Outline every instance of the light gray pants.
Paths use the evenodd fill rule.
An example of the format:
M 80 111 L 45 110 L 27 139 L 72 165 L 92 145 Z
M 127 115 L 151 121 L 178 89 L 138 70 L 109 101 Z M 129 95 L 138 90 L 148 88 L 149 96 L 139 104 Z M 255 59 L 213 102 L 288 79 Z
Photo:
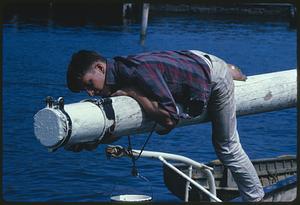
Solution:
M 217 155 L 221 162 L 230 169 L 242 197 L 244 201 L 260 201 L 264 195 L 263 189 L 254 167 L 249 158 L 241 146 L 237 129 L 236 110 L 236 105 L 234 95 L 234 85 L 232 77 L 227 67 L 227 63 L 217 57 L 200 51 L 192 50 L 193 53 L 203 58 L 203 55 L 208 55 L 211 60 L 212 61 L 207 63 L 210 65 L 212 82 L 212 92 L 210 102 L 208 106 L 208 112 L 212 121 L 212 141 Z

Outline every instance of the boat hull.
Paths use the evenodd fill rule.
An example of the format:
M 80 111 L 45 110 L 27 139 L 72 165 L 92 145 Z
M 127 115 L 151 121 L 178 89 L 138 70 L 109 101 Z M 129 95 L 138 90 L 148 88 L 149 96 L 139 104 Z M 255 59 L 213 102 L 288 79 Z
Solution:
M 293 182 L 296 181 L 297 165 L 296 156 L 290 155 L 286 156 L 281 156 L 274 158 L 251 160 L 255 168 L 266 193 L 263 201 L 290 201 L 296 198 L 296 182 L 292 184 L 289 177 L 294 176 Z M 215 182 L 217 190 L 217 197 L 224 201 L 230 201 L 240 197 L 240 196 L 237 186 L 232 177 L 230 170 L 224 167 L 218 159 L 206 164 L 214 168 L 213 174 L 215 178 Z M 185 194 L 186 180 L 177 174 L 171 169 L 164 165 L 163 170 L 165 184 L 172 193 L 184 201 Z M 190 184 L 191 188 L 189 191 L 189 201 L 209 201 L 208 197 L 194 186 Z M 205 187 L 208 187 L 207 181 L 204 173 L 203 173 L 198 169 L 193 169 L 192 178 Z M 175 166 L 186 174 L 188 174 L 188 166 L 181 163 L 176 163 Z M 283 181 L 286 180 L 290 183 L 285 182 Z M 272 187 L 272 191 L 267 191 L 271 189 Z M 279 183 L 279 185 L 275 184 Z

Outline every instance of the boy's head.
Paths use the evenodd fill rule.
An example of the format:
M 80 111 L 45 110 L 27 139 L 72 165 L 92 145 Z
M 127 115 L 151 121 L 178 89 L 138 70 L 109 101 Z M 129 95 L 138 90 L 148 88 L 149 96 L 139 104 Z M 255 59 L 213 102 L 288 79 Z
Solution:
M 106 63 L 106 59 L 97 53 L 93 51 L 81 50 L 73 54 L 71 61 L 68 67 L 67 76 L 67 85 L 69 89 L 73 92 L 79 92 L 83 90 L 87 91 L 90 96 L 99 95 L 104 95 L 107 93 L 103 93 L 105 86 Z

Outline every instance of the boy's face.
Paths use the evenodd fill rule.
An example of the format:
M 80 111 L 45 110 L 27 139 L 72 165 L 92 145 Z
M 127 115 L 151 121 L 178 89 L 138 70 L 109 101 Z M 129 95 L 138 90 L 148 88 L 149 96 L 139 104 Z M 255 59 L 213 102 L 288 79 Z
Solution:
M 86 73 L 82 78 L 82 80 L 83 90 L 84 90 L 91 96 L 99 95 L 100 96 L 109 96 L 110 94 L 109 90 L 108 89 L 105 85 L 105 69 L 104 65 L 98 62 L 94 62 L 96 63 L 93 63 L 91 69 L 88 71 Z

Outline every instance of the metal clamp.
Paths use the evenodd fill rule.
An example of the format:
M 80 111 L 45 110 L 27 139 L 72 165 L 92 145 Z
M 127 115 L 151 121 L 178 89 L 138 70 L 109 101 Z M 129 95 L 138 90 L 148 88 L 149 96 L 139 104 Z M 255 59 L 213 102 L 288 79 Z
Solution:
M 126 149 L 119 145 L 108 145 L 106 148 L 105 152 L 108 159 L 112 158 L 111 157 L 116 158 L 123 157 L 121 156 L 126 156 L 127 154 L 127 153 Z

